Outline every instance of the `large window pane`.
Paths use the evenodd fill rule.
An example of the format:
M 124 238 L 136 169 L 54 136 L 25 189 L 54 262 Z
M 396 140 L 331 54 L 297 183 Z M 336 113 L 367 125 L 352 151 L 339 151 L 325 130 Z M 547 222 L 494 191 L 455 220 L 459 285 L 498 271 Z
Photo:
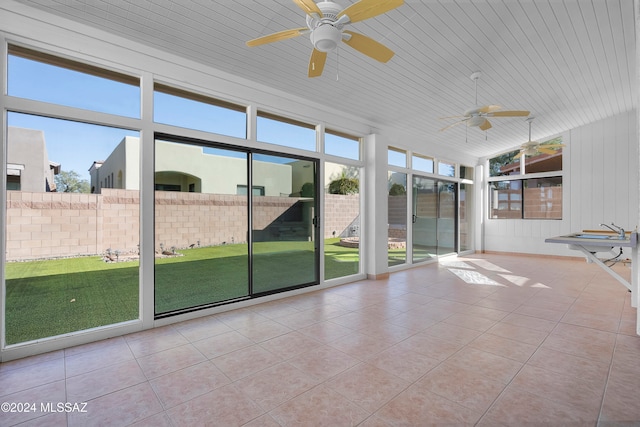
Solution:
M 258 141 L 294 148 L 312 151 L 316 151 L 316 134 L 315 127 L 309 124 L 304 123 L 258 111 L 257 120 L 257 137 Z
M 169 313 L 248 296 L 249 291 L 248 241 L 247 153 L 211 148 L 191 144 L 157 140 L 155 148 L 155 244 L 157 256 L 155 262 L 155 314 Z
M 332 155 L 356 160 L 360 160 L 360 139 L 329 130 L 325 130 L 325 153 Z
M 437 229 L 438 255 L 441 255 L 455 252 L 456 248 L 456 201 L 457 185 L 450 182 L 438 181 L 438 216 Z
M 472 241 L 473 237 L 473 216 L 474 212 L 473 193 L 473 184 L 468 184 L 464 183 L 460 184 L 459 203 L 459 233 L 460 251 L 464 251 L 473 249 Z
M 550 177 L 548 178 L 528 179 L 524 181 L 524 218 L 537 219 L 562 219 L 562 177 Z
M 388 150 L 388 164 L 393 166 L 406 167 L 407 165 L 407 156 L 405 151 L 398 149 L 390 147 Z
M 419 176 L 413 176 L 413 205 L 412 225 L 413 255 L 412 259 L 414 263 L 430 259 L 437 253 L 437 247 L 438 195 L 438 190 L 437 181 Z
M 200 95 L 163 85 L 156 84 L 154 95 L 154 121 L 162 123 L 240 138 L 246 138 L 246 112 L 244 108 Z
M 10 46 L 8 58 L 8 94 L 12 96 L 118 115 L 136 118 L 140 117 L 140 88 L 138 79 L 81 63 L 60 58 L 15 46 Z
M 12 183 L 6 193 L 7 219 L 4 237 L 6 241 L 6 344 L 14 344 L 137 319 L 139 311 L 139 141 L 137 132 L 23 114 L 8 113 L 7 172 Z M 131 164 L 124 165 L 117 160 L 125 152 L 132 156 Z M 90 190 L 93 180 L 108 184 Z M 98 177 L 109 176 L 107 182 Z
M 490 185 L 490 218 L 500 218 L 504 219 L 515 218 L 522 218 L 522 183 L 519 179 L 512 181 L 502 181 L 492 182 Z
M 388 265 L 392 266 L 406 263 L 407 216 L 407 175 L 403 173 L 388 171 L 388 178 Z
M 325 252 L 324 256 L 325 264 L 325 280 L 359 273 L 360 247 L 360 211 L 359 168 L 333 163 L 325 163 L 325 207 L 324 211 L 325 231 Z
M 253 274 L 253 293 L 259 294 L 304 285 L 318 283 L 317 229 L 316 206 L 316 163 L 312 161 L 270 155 L 254 154 L 252 162 L 252 176 L 254 185 L 265 186 L 264 195 L 253 194 L 252 198 Z
M 412 155 L 412 168 L 418 171 L 430 173 L 434 173 L 434 160 L 433 158 L 417 155 Z
M 438 164 L 438 174 L 444 176 L 450 177 L 454 177 L 455 175 L 455 164 L 450 163 L 441 161 L 439 161 Z

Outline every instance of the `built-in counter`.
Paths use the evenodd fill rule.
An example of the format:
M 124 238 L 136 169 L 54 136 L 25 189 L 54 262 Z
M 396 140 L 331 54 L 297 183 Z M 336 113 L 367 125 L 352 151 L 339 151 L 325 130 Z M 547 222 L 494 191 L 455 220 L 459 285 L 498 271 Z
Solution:
M 584 230 L 586 231 L 544 239 L 548 243 L 554 243 L 567 244 L 569 249 L 581 251 L 585 256 L 588 262 L 592 262 L 598 265 L 632 292 L 631 305 L 637 308 L 640 297 L 638 262 L 638 232 L 626 232 L 623 239 L 621 235 L 595 230 Z M 608 252 L 613 256 L 607 260 L 612 260 L 618 257 L 612 252 L 612 248 L 618 248 L 628 247 L 632 248 L 631 261 L 632 270 L 631 275 L 631 284 L 596 256 L 597 253 Z M 636 333 L 640 336 L 640 310 L 638 310 L 636 329 Z

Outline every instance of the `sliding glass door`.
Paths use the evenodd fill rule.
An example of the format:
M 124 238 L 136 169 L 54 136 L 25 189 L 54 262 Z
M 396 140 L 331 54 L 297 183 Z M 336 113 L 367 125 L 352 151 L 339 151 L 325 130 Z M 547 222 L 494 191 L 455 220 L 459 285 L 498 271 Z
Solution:
M 438 181 L 438 201 L 437 234 L 437 240 L 438 244 L 437 251 L 437 255 L 442 255 L 456 252 L 456 240 L 457 194 L 457 184 L 452 182 Z
M 155 269 L 155 314 L 174 312 L 249 296 L 248 197 L 246 193 L 248 178 L 247 153 L 200 146 L 186 143 L 157 140 L 155 151 L 155 244 L 156 248 Z
M 252 203 L 252 263 L 253 293 L 257 294 L 309 284 L 318 283 L 318 237 L 316 231 L 316 163 L 312 161 L 264 154 L 254 154 L 252 161 L 252 178 L 253 182 Z
M 419 176 L 413 175 L 413 192 L 412 239 L 413 243 L 412 246 L 413 254 L 412 259 L 414 263 L 424 261 L 430 259 L 436 254 L 437 248 L 437 210 L 438 206 L 437 201 L 437 181 Z
M 165 138 L 156 140 L 155 157 L 155 308 L 156 316 L 165 316 L 259 295 L 318 283 L 319 259 L 317 247 L 316 161 L 218 147 L 198 141 Z
M 447 254 L 456 251 L 456 224 L 457 210 L 456 206 L 457 192 L 455 183 L 414 175 L 412 181 L 413 201 L 412 224 L 412 261 L 416 263 L 431 259 L 439 255 Z

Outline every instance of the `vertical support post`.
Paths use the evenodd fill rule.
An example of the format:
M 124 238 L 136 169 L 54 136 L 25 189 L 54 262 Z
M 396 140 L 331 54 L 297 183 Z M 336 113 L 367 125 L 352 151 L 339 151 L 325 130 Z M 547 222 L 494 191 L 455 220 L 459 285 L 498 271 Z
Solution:
M 388 277 L 388 224 L 387 189 L 387 145 L 380 135 L 372 134 L 364 138 L 364 151 L 366 164 L 364 182 L 365 206 L 364 216 L 366 233 L 362 233 L 366 238 L 364 249 L 365 271 L 368 277 L 374 279 L 382 279 Z
M 638 301 L 640 298 L 640 269 L 638 266 L 639 259 L 638 258 L 638 245 L 631 250 L 631 304 L 637 309 L 636 322 L 636 334 L 640 336 L 640 308 L 638 308 Z M 636 154 L 640 163 L 640 108 L 636 107 Z M 636 31 L 636 81 L 640 83 L 640 49 L 637 44 L 640 43 L 640 32 Z M 636 21 L 636 29 L 640 23 L 640 0 L 633 1 L 633 8 Z M 636 185 L 636 190 L 640 196 L 640 173 Z M 640 204 L 637 210 L 638 220 L 637 225 L 640 225 Z M 638 199 L 640 202 L 640 197 Z

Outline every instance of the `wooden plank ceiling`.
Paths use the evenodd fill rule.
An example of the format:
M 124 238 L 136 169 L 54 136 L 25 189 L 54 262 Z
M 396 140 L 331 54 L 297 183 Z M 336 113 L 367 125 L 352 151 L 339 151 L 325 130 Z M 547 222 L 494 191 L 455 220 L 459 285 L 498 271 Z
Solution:
M 635 108 L 637 100 L 635 61 L 634 1 L 628 0 L 406 0 L 404 5 L 383 15 L 350 25 L 349 29 L 369 36 L 391 48 L 397 54 L 386 64 L 380 64 L 345 45 L 329 55 L 323 76 L 311 79 L 306 76 L 311 47 L 308 37 L 304 36 L 252 48 L 245 47 L 245 41 L 282 30 L 306 26 L 304 14 L 291 0 L 18 0 L 23 3 L 145 44 L 362 118 L 374 127 L 390 127 L 413 137 L 407 138 L 416 150 L 429 154 L 431 143 L 479 157 L 487 156 L 517 147 L 528 139 L 528 125 L 523 118 L 495 118 L 489 132 L 458 126 L 444 132 L 438 130 L 451 122 L 438 117 L 458 115 L 475 105 L 474 83 L 469 76 L 476 70 L 483 72 L 478 84 L 478 105 L 497 104 L 508 110 L 529 110 L 535 118 L 531 139 L 542 141 L 561 132 Z M 336 0 L 344 8 L 353 0 Z

